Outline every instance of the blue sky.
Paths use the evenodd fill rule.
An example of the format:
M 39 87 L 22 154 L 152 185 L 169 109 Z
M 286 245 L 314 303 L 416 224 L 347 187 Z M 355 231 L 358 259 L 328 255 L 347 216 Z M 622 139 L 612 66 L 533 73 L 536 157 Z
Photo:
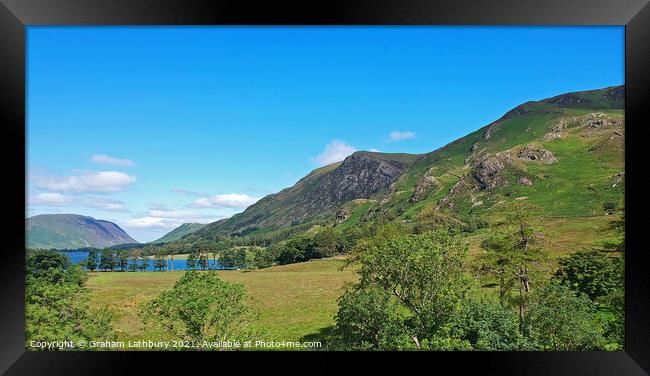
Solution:
M 28 216 L 46 213 L 78 213 L 116 222 L 138 241 L 151 241 L 184 222 L 208 222 L 235 214 L 257 199 L 291 185 L 318 166 L 341 159 L 355 150 L 419 153 L 429 152 L 493 121 L 518 104 L 567 92 L 622 84 L 624 80 L 624 29 L 617 27 L 27 27 L 27 106 Z

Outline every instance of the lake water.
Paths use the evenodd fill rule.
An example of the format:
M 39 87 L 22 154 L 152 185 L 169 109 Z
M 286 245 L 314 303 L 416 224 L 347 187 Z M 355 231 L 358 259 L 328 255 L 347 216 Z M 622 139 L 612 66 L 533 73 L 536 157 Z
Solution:
M 88 252 L 80 251 L 75 251 L 73 252 L 61 252 L 65 255 L 68 256 L 73 263 L 78 264 L 87 260 Z M 187 260 L 183 259 L 174 259 L 173 266 L 173 270 L 188 270 L 187 265 Z M 145 271 L 157 271 L 154 267 L 154 260 L 150 259 L 149 265 Z M 168 258 L 167 263 L 167 270 L 172 270 L 172 262 Z M 229 268 L 222 268 L 217 259 L 216 264 L 216 269 L 224 270 Z M 211 258 L 209 262 L 211 269 L 215 269 L 215 264 Z

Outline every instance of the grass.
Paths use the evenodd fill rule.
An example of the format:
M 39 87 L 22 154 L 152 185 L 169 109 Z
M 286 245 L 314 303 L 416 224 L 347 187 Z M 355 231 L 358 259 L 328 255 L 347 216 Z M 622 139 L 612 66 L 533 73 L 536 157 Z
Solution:
M 341 270 L 345 261 L 339 257 L 290 265 L 278 266 L 256 271 L 218 271 L 219 276 L 227 281 L 241 283 L 246 287 L 251 299 L 251 304 L 259 309 L 260 316 L 253 326 L 263 332 L 266 340 L 300 341 L 305 337 L 313 337 L 333 326 L 337 305 L 336 300 L 341 294 L 346 283 L 355 281 L 357 277 L 355 271 L 349 268 Z M 91 306 L 96 307 L 108 306 L 114 313 L 114 326 L 120 341 L 156 339 L 171 339 L 164 333 L 160 333 L 144 328 L 137 314 L 139 305 L 156 297 L 163 291 L 170 288 L 184 274 L 183 270 L 174 272 L 100 273 L 92 273 L 87 285 L 92 291 Z

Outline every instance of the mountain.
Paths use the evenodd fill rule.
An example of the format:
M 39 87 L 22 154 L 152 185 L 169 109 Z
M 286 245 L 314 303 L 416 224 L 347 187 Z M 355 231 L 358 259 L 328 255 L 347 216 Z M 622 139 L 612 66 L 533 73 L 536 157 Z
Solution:
M 334 214 L 341 204 L 355 199 L 369 197 L 386 189 L 417 159 L 418 155 L 406 154 L 392 154 L 372 152 L 356 152 L 342 162 L 331 164 L 315 170 L 291 187 L 265 197 L 241 213 L 230 218 L 213 223 L 195 233 L 199 237 L 210 234 L 227 234 L 262 228 L 274 228 L 295 225 L 303 221 Z
M 190 235 L 194 238 L 213 238 L 218 235 L 264 233 L 290 228 L 308 229 L 310 225 L 325 221 L 335 226 L 348 227 L 364 222 L 389 219 L 416 220 L 429 211 L 448 213 L 458 218 L 477 217 L 493 219 L 503 215 L 519 203 L 525 203 L 534 214 L 547 217 L 580 217 L 604 215 L 603 206 L 622 205 L 624 190 L 624 86 L 602 89 L 564 94 L 538 101 L 527 102 L 509 111 L 499 119 L 439 149 L 422 155 L 356 152 L 341 162 L 316 169 L 293 186 L 278 193 L 267 196 L 237 215 L 210 224 Z
M 138 243 L 116 224 L 108 221 L 95 219 L 91 217 L 74 214 L 43 214 L 26 219 L 27 246 L 31 248 L 64 249 L 74 249 L 86 247 L 93 247 L 100 248 L 129 243 Z
M 187 235 L 191 234 L 204 227 L 207 224 L 195 223 L 185 223 L 180 226 L 174 229 L 160 238 L 151 242 L 152 244 L 167 243 L 179 240 L 183 237 Z

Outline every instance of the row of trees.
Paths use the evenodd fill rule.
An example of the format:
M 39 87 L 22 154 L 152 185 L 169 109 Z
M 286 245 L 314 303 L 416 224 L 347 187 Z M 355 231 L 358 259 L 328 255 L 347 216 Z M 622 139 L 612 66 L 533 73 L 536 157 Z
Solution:
M 174 270 L 174 258 L 178 253 L 167 253 L 171 249 L 166 247 L 144 253 L 142 249 L 136 248 L 127 250 L 121 249 L 106 248 L 101 250 L 89 249 L 87 258 L 80 264 L 89 271 L 120 271 L 127 272 L 145 271 L 151 266 L 157 271 Z M 221 268 L 234 269 L 242 268 L 247 266 L 247 250 L 241 248 L 233 249 L 204 251 L 190 249 L 190 253 L 187 255 L 186 266 L 188 270 L 204 270 Z

